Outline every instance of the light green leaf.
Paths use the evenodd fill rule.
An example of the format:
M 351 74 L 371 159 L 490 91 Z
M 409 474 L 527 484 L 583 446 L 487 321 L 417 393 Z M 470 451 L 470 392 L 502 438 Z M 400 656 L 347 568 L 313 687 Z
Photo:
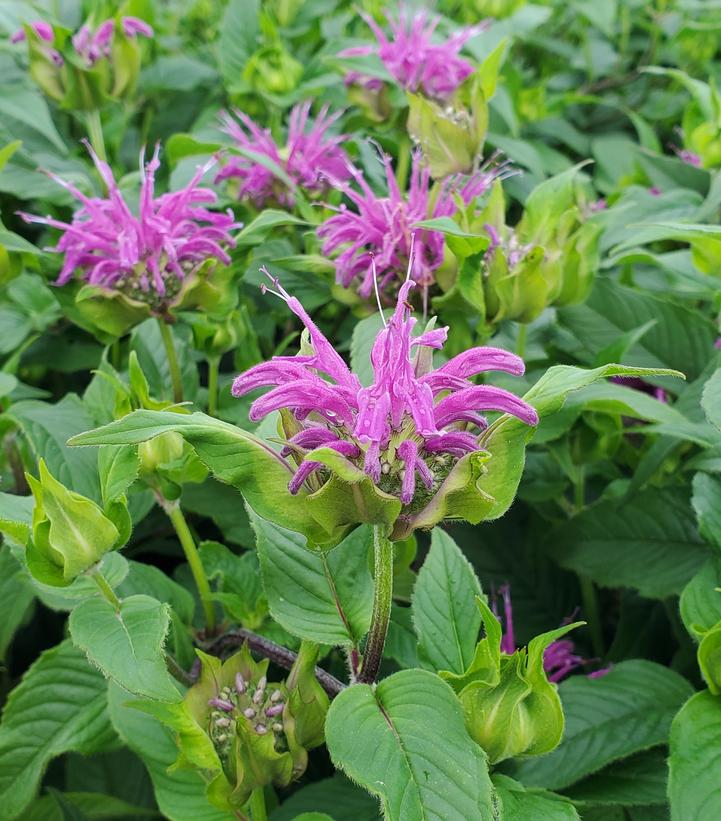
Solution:
M 0 533 L 13 542 L 24 547 L 29 537 L 34 505 L 34 500 L 32 496 L 20 496 L 8 493 L 0 492 Z
M 307 226 L 307 222 L 287 212 L 270 209 L 266 209 L 262 212 L 237 235 L 236 242 L 238 247 L 245 247 L 259 244 L 264 241 L 273 230 L 282 226 L 292 225 Z
M 169 606 L 145 595 L 134 595 L 122 600 L 119 613 L 104 597 L 89 598 L 77 606 L 70 614 L 69 627 L 73 642 L 86 653 L 91 663 L 100 668 L 104 675 L 119 684 L 131 693 L 162 701 L 178 701 L 180 697 L 177 687 L 173 684 L 165 664 L 163 649 L 169 626 Z
M 698 534 L 686 495 L 681 490 L 653 488 L 639 493 L 628 501 L 608 500 L 591 506 L 554 531 L 548 541 L 548 551 L 562 566 L 588 576 L 601 585 L 612 587 L 632 587 L 648 598 L 662 598 L 679 593 L 708 557 L 708 549 Z
M 481 623 L 481 615 L 475 602 L 477 596 L 481 596 L 481 586 L 471 565 L 448 533 L 437 527 L 432 532 L 431 549 L 419 572 L 412 599 L 413 621 L 419 640 L 419 655 L 434 671 L 445 670 L 459 674 L 465 671 L 473 659 Z
M 601 678 L 595 679 L 579 676 L 564 681 L 559 688 L 566 724 L 563 740 L 553 752 L 538 758 L 516 762 L 508 769 L 511 775 L 529 786 L 542 786 L 549 789 L 561 789 L 599 770 L 611 762 L 648 748 L 666 743 L 671 722 L 676 712 L 692 692 L 691 684 L 676 672 L 644 659 L 620 662 Z
M 713 627 L 721 621 L 721 593 L 718 588 L 721 588 L 721 557 L 712 556 L 703 566 L 685 587 L 681 595 L 680 604 L 680 610 L 683 621 L 690 634 L 696 638 Z
M 161 814 L 170 821 L 238 821 L 233 814 L 217 809 L 208 803 L 205 794 L 205 784 L 199 772 L 188 769 L 171 769 L 178 756 L 178 750 L 171 733 L 152 717 L 131 706 L 137 699 L 129 698 L 128 693 L 117 685 L 111 684 L 108 689 L 108 702 L 110 715 L 114 726 L 120 736 L 130 749 L 142 758 L 152 779 L 155 790 L 155 795 Z
M 67 154 L 67 149 L 55 126 L 46 102 L 41 94 L 26 85 L 16 83 L 9 85 L 3 85 L 0 89 L 0 113 L 4 121 L 8 118 L 16 120 L 36 131 L 38 135 L 47 140 L 62 154 Z
M 24 675 L 22 681 L 11 693 L 5 706 L 0 731 L 0 800 L 4 819 L 18 818 L 34 795 L 44 770 L 51 759 L 69 751 L 75 751 L 88 755 L 107 748 L 115 743 L 115 735 L 109 723 L 107 711 L 107 685 L 101 674 L 90 667 L 82 652 L 67 641 L 43 653 Z
M 694 695 L 683 707 L 675 718 L 671 727 L 668 794 L 670 800 L 672 821 L 686 821 L 708 819 L 721 817 L 721 709 L 721 699 L 706 691 Z
M 144 818 L 153 819 L 159 819 L 157 811 L 147 807 L 137 806 L 114 796 L 99 793 L 70 791 L 61 793 L 65 803 L 82 814 L 82 818 L 91 821 L 123 821 L 128 818 L 137 821 Z M 58 805 L 54 795 L 46 795 L 33 802 L 24 812 L 22 821 L 69 821 Z
M 493 778 L 493 783 L 502 807 L 502 813 L 500 817 L 509 821 L 578 821 L 579 816 L 573 804 L 565 797 L 541 789 L 526 789 L 523 785 L 504 775 L 496 774 Z
M 405 670 L 382 680 L 375 689 L 367 685 L 356 685 L 345 690 L 332 701 L 326 722 L 326 742 L 333 762 L 352 779 L 380 798 L 388 821 L 417 821 L 422 818 L 450 821 L 489 821 L 494 818 L 493 792 L 483 752 L 471 739 L 466 731 L 461 708 L 451 689 L 434 674 L 420 670 Z
M 366 633 L 370 624 L 373 590 L 368 561 L 371 532 L 369 527 L 359 527 L 346 537 L 335 549 L 324 555 L 307 551 L 302 535 L 277 526 L 251 513 L 251 521 L 256 533 L 257 546 L 264 586 L 271 615 L 282 627 L 300 638 L 332 645 L 356 644 Z
M 721 368 L 718 368 L 704 385 L 701 401 L 701 405 L 708 421 L 716 428 L 721 430 Z

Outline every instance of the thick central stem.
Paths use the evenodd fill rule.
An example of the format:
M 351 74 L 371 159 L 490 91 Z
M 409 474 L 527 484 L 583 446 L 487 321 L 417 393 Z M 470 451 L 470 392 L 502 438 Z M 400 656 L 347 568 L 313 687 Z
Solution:
M 177 356 L 172 330 L 166 321 L 158 316 L 158 323 L 166 353 L 172 385 L 174 402 L 178 403 L 183 401 L 183 393 L 182 376 Z
M 374 558 L 375 586 L 372 619 L 358 681 L 362 683 L 373 683 L 377 676 L 381 662 L 390 619 L 393 587 L 393 545 L 380 525 L 374 525 Z
M 208 415 L 215 416 L 217 412 L 218 392 L 218 382 L 220 359 L 218 356 L 208 357 L 208 401 L 207 405 L 208 411 Z
M 163 506 L 174 527 L 184 552 L 199 594 L 204 613 L 207 632 L 211 634 L 215 632 L 216 624 L 215 613 L 210 586 L 192 535 L 180 507 L 177 502 L 166 502 Z

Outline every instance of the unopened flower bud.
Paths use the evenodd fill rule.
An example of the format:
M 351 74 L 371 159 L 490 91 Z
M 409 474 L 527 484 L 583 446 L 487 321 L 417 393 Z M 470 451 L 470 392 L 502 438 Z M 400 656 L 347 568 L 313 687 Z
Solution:
M 236 690 L 239 695 L 243 695 L 246 691 L 247 685 L 241 673 L 240 672 L 236 674 L 235 681 L 235 686 Z
M 273 703 L 276 703 L 281 700 L 283 696 L 281 691 L 279 690 L 274 690 L 270 697 L 270 701 Z
M 268 730 L 266 726 L 262 724 L 258 724 L 255 726 L 255 730 L 257 734 L 262 735 L 267 734 Z
M 248 720 L 255 718 L 256 714 L 256 712 L 253 708 L 249 707 L 243 710 L 243 714 Z
M 219 698 L 213 698 L 208 701 L 209 705 L 217 708 L 226 712 L 230 712 L 234 709 L 234 705 L 229 701 Z
M 281 701 L 267 708 L 265 711 L 266 716 L 271 717 L 279 715 L 282 713 L 285 705 Z

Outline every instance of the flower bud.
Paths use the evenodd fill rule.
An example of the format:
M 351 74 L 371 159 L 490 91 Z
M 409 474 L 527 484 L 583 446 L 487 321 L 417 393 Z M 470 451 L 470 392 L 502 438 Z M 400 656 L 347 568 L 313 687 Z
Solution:
M 261 49 L 249 58 L 244 70 L 243 76 L 247 83 L 259 92 L 267 94 L 286 94 L 294 90 L 297 86 L 303 73 L 303 65 L 293 57 L 280 45 L 272 45 Z
M 77 577 L 97 563 L 105 553 L 121 546 L 121 534 L 114 523 L 95 502 L 68 489 L 53 477 L 41 458 L 39 465 L 39 479 L 27 474 L 27 479 L 35 499 L 31 536 L 26 553 L 28 569 L 38 581 L 55 586 L 67 586 Z
M 478 644 L 474 658 L 466 671 L 460 675 L 441 671 L 441 676 L 449 682 L 456 692 L 463 706 L 467 729 L 476 742 L 483 747 L 493 764 L 518 755 L 540 755 L 554 749 L 561 740 L 564 725 L 562 709 L 556 686 L 548 680 L 543 664 L 544 650 L 555 640 L 581 623 L 567 625 L 536 637 L 527 646 L 509 654 L 501 653 L 502 635 L 501 625 L 485 602 L 478 597 L 476 601 L 483 619 L 485 635 Z

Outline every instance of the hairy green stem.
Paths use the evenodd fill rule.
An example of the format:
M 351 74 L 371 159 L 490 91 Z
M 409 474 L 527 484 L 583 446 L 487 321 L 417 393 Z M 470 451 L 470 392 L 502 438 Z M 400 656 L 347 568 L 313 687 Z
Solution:
M 171 378 L 174 402 L 178 403 L 183 401 L 183 392 L 182 377 L 177 355 L 173 334 L 170 326 L 163 318 L 157 317 L 162 339 L 164 345 Z
M 107 162 L 107 157 L 100 116 L 98 109 L 92 109 L 86 113 L 85 119 L 89 140 L 93 149 L 101 161 Z
M 212 594 L 208 580 L 192 535 L 180 506 L 177 502 L 166 502 L 163 506 L 175 530 L 184 552 L 199 594 L 204 613 L 207 633 L 214 633 L 216 626 L 215 611 L 212 599 Z
M 578 577 L 580 586 L 583 605 L 584 615 L 587 620 L 592 642 L 593 649 L 596 656 L 601 657 L 604 655 L 604 645 L 597 591 L 593 582 L 589 577 L 579 574 Z
M 101 571 L 96 567 L 90 574 L 105 599 L 113 606 L 116 611 L 119 611 L 121 606 L 121 602 L 111 586 L 105 578 Z
M 220 359 L 219 356 L 208 357 L 208 392 L 207 413 L 211 416 L 215 417 L 217 413 L 218 395 L 218 383 Z
M 375 585 L 372 618 L 358 681 L 364 683 L 373 683 L 377 676 L 382 658 L 390 619 L 393 587 L 393 544 L 379 526 L 375 525 L 373 530 L 374 536 L 374 555 Z
M 252 821 L 267 821 L 267 812 L 263 787 L 257 787 L 251 794 L 249 805 Z

